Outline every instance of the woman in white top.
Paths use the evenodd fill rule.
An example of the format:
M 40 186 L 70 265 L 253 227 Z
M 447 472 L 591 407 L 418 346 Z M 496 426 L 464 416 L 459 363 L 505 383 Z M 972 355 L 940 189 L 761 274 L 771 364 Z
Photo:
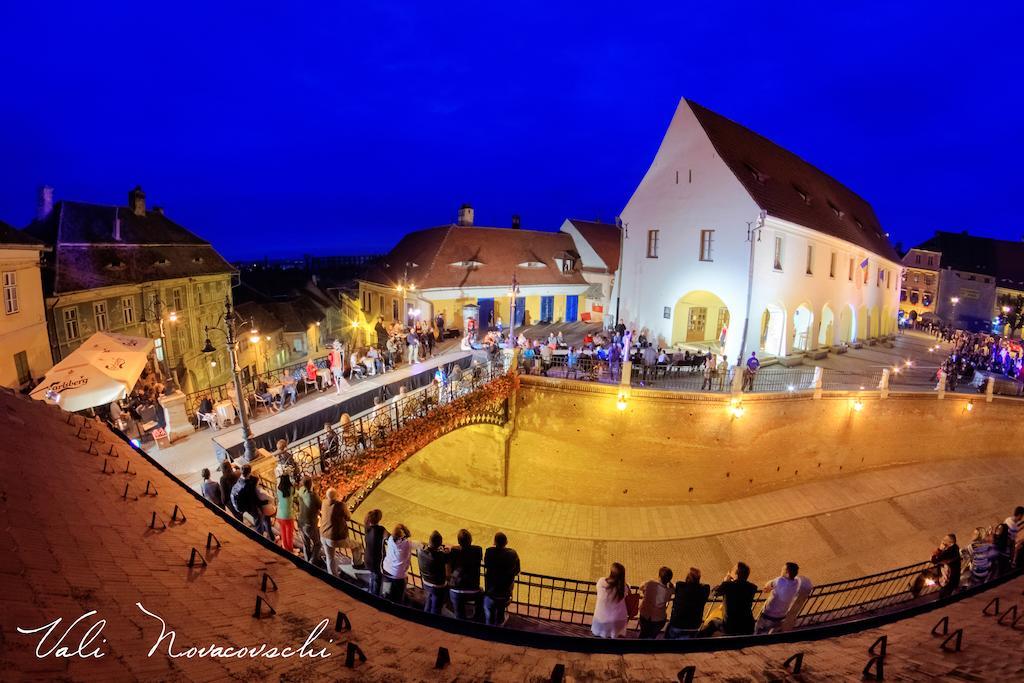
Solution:
M 627 589 L 625 571 L 624 567 L 619 563 L 612 563 L 609 576 L 598 580 L 596 586 L 597 599 L 592 622 L 592 632 L 595 636 L 609 638 L 621 637 L 625 632 L 628 616 L 625 598 Z
M 394 602 L 403 603 L 407 578 L 407 573 L 410 567 L 411 557 L 415 544 L 409 539 L 410 533 L 407 527 L 403 524 L 397 524 L 385 543 L 385 554 L 382 565 L 384 579 L 390 586 L 385 592 L 386 597 Z

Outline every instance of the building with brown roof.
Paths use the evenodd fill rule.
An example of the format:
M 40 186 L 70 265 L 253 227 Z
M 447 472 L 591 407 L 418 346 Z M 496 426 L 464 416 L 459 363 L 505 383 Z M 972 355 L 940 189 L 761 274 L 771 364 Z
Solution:
M 483 227 L 473 225 L 473 209 L 465 204 L 460 211 L 458 223 L 416 231 L 405 235 L 397 245 L 359 280 L 360 300 L 364 314 L 370 322 L 382 317 L 387 324 L 399 321 L 407 325 L 417 319 L 435 320 L 442 315 L 447 328 L 463 327 L 464 315 L 475 316 L 483 328 L 495 327 L 499 321 L 507 328 L 511 319 L 513 282 L 517 288 L 515 325 L 579 320 L 589 285 L 583 275 L 580 257 L 572 237 L 567 233 L 520 229 L 516 217 L 511 228 Z
M 44 306 L 40 264 L 42 255 L 50 249 L 40 241 L 0 221 L 0 284 L 2 288 L 2 310 L 0 314 L 0 386 L 20 388 L 39 378 L 52 366 L 46 332 L 46 314 Z
M 908 256 L 917 252 L 936 254 L 937 292 L 934 309 L 938 318 L 959 328 L 1017 334 L 1019 330 L 1010 330 L 1000 323 L 1003 305 L 1016 304 L 1017 297 L 1024 297 L 1024 242 L 995 239 L 971 234 L 967 231 L 955 232 L 937 231 L 934 236 L 909 252 Z M 911 283 L 908 298 L 913 295 L 914 289 Z
M 620 284 L 622 322 L 648 330 L 648 337 L 666 345 L 712 348 L 724 352 L 731 363 L 755 350 L 774 357 L 816 353 L 846 344 L 878 338 L 894 332 L 899 301 L 900 261 L 869 203 L 837 180 L 762 136 L 685 98 L 680 102 L 654 160 L 621 215 L 624 233 Z
M 160 339 L 162 326 L 166 343 L 158 341 L 157 356 L 165 359 L 185 391 L 193 391 L 229 381 L 226 351 L 221 347 L 213 359 L 201 353 L 207 326 L 216 327 L 226 299 L 231 300 L 234 269 L 210 244 L 168 217 L 160 207 L 147 208 L 145 195 L 140 186 L 128 193 L 128 206 L 112 206 L 64 200 L 53 203 L 53 188 L 41 188 L 36 218 L 24 231 L 52 247 L 53 253 L 44 263 L 43 278 L 52 361 L 58 362 L 96 331 L 111 331 Z

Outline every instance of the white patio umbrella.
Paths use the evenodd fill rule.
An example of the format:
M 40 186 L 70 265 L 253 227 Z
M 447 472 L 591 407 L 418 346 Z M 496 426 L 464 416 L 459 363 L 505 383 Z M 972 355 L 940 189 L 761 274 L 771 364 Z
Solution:
M 32 398 L 59 405 L 64 409 L 72 412 L 106 404 L 125 395 L 135 384 L 148 361 L 148 352 L 153 346 L 153 341 L 149 339 L 102 332 L 98 332 L 49 371 L 41 382 L 31 393 Z

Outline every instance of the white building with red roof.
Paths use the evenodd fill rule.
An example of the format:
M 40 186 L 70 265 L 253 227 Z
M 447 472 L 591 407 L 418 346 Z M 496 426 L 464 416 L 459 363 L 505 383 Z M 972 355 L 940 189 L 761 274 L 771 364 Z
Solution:
M 647 330 L 649 338 L 667 346 L 692 346 L 722 350 L 731 363 L 753 351 L 778 357 L 814 352 L 889 335 L 896 329 L 901 263 L 868 202 L 825 173 L 767 139 L 685 98 L 678 106 L 656 156 L 621 215 L 624 232 L 619 289 L 622 322 Z

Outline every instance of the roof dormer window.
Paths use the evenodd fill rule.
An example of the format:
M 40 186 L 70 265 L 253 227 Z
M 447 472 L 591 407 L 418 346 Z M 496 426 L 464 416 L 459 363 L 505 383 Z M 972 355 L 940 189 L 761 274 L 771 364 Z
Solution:
M 809 206 L 811 203 L 811 198 L 809 194 L 803 189 L 794 183 L 793 187 L 796 192 L 799 196 L 801 200 L 804 204 Z
M 484 265 L 484 263 L 476 260 L 460 260 L 462 261 L 457 261 L 450 264 L 453 267 L 459 268 L 463 268 L 469 270 L 474 270 L 479 268 Z
M 538 269 L 545 268 L 546 264 L 540 261 L 532 260 L 519 263 L 518 267 L 526 269 Z
M 168 259 L 164 258 L 160 258 L 154 262 L 154 265 L 162 267 L 166 267 L 166 266 L 170 265 L 170 261 Z
M 829 206 L 837 218 L 842 219 L 845 215 L 843 211 L 833 203 L 829 201 Z
M 748 163 L 744 164 L 756 182 L 763 184 L 767 181 L 767 176 L 752 165 Z
M 116 259 L 104 265 L 105 270 L 116 271 L 122 271 L 126 269 L 126 262 Z

